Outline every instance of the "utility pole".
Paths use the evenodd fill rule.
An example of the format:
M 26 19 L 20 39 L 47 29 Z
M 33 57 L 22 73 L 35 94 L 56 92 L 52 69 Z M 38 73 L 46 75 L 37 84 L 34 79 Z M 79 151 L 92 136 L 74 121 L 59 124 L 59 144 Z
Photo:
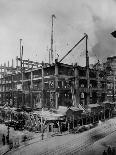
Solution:
M 53 13 L 52 18 L 52 25 L 51 38 L 51 55 L 49 53 L 49 56 L 51 56 L 51 63 L 50 61 L 51 65 L 53 62 L 53 42 L 54 44 L 53 39 L 53 21 L 55 17 L 56 19 L 56 17 Z

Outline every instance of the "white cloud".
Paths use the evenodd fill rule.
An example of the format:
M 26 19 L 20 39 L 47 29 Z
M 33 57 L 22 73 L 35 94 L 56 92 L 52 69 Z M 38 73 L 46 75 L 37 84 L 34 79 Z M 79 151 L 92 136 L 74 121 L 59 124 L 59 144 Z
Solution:
M 56 48 L 56 53 L 60 54 L 60 58 L 82 38 L 84 33 L 87 33 L 89 36 L 88 45 L 89 53 L 91 56 L 92 50 L 96 50 L 93 52 L 100 57 L 102 56 L 102 50 L 104 56 L 104 48 L 107 52 L 107 57 L 108 55 L 109 47 L 112 48 L 112 54 L 114 54 L 115 45 L 114 44 L 115 41 L 111 38 L 105 39 L 110 31 L 112 31 L 115 26 L 116 22 L 116 2 L 112 0 L 51 0 L 10 0 L 12 1 L 6 0 L 0 0 L 0 45 L 0 61 L 5 62 L 12 58 L 15 58 L 19 53 L 19 39 L 22 38 L 24 46 L 24 57 L 29 58 L 35 60 L 38 54 L 38 60 L 41 61 L 44 59 L 48 60 L 48 52 L 46 51 L 47 45 L 50 49 L 51 18 L 51 15 L 54 14 L 56 15 L 56 19 L 54 22 L 54 48 Z M 74 62 L 74 60 L 79 63 L 82 62 L 81 58 L 86 56 L 83 53 L 85 49 L 85 44 L 84 42 L 80 45 L 67 57 L 69 63 L 70 62 Z M 67 62 L 67 60 L 63 61 Z

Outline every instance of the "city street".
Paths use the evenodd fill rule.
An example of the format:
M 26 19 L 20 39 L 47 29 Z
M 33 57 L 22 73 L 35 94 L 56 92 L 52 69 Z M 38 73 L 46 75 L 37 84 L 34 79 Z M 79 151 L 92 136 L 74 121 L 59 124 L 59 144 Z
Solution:
M 10 127 L 9 130 L 9 137 L 13 142 L 14 146 L 17 141 L 19 144 L 21 143 L 24 136 L 25 134 L 30 140 L 35 134 L 30 132 L 26 130 L 21 131 L 15 130 L 13 129 L 15 128 Z M 5 139 L 5 146 L 3 144 L 2 139 L 3 133 L 5 136 L 5 138 L 8 134 L 8 127 L 4 124 L 0 124 L 0 154 L 2 152 L 6 152 L 8 146 L 7 147 L 7 143 Z M 3 148 L 7 148 L 5 149 Z
M 49 155 L 55 154 L 59 155 L 70 154 L 75 154 L 84 155 L 84 150 L 87 150 L 93 147 L 94 147 L 95 150 L 95 146 L 92 144 L 95 144 L 95 142 L 100 140 L 102 138 L 107 138 L 107 136 L 112 134 L 115 133 L 116 133 L 116 118 L 114 118 L 101 123 L 97 127 L 79 134 L 70 134 L 62 136 L 56 136 L 52 138 L 41 141 L 36 141 L 31 143 L 31 140 L 29 143 L 31 144 L 26 143 L 24 147 L 19 148 L 16 150 L 15 151 L 13 150 L 10 152 L 6 154 L 9 155 L 36 155 L 36 154 L 40 155 L 44 155 L 51 154 Z M 101 153 L 102 155 L 102 151 L 101 149 Z

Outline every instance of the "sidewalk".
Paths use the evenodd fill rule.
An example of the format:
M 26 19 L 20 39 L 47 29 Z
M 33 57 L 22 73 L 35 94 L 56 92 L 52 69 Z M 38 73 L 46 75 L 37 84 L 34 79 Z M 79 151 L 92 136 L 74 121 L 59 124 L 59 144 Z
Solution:
M 60 133 L 56 133 L 50 132 L 52 133 L 44 133 L 43 140 L 42 139 L 42 133 L 38 133 L 34 135 L 33 134 L 33 138 L 24 142 L 20 142 L 18 147 L 13 147 L 10 151 L 9 149 L 10 152 L 14 151 L 18 149 L 20 149 L 27 146 L 38 142 L 42 142 L 46 141 L 51 138 L 55 136 L 61 136 L 66 135 L 70 132 L 63 132 L 62 134 Z M 5 154 L 7 154 L 7 149 L 6 152 Z
M 63 132 L 62 134 L 60 133 L 56 133 L 52 132 L 48 133 L 47 132 L 43 134 L 43 140 L 42 137 L 42 133 L 38 133 L 34 135 L 33 134 L 33 138 L 24 142 L 22 142 L 19 147 L 19 148 L 24 147 L 26 146 L 24 145 L 28 145 L 38 142 L 40 142 L 48 140 L 48 139 L 53 137 L 56 136 L 61 136 L 66 135 L 70 132 Z
M 58 132 L 59 133 L 50 132 L 52 133 L 48 132 L 50 133 L 44 133 L 43 140 L 42 139 L 42 133 L 32 133 L 33 136 L 29 138 L 31 138 L 31 139 L 24 142 L 20 141 L 19 144 L 20 145 L 16 145 L 18 146 L 11 148 L 13 149 L 9 151 L 10 153 L 11 154 L 16 151 L 18 150 L 16 149 L 21 149 L 21 148 L 25 150 L 26 145 L 27 146 L 36 143 L 34 144 L 39 143 L 41 146 L 43 142 L 44 143 L 45 142 L 46 144 L 49 140 L 49 138 L 51 142 L 52 141 L 52 137 L 59 136 L 63 136 L 68 134 L 70 135 L 72 135 L 68 133 L 70 132 L 62 132 L 62 134 Z M 111 132 L 111 129 L 113 132 L 116 128 L 116 118 L 113 118 L 109 120 L 104 121 L 106 122 L 101 123 L 96 127 L 90 130 L 89 132 L 90 136 L 94 135 L 96 132 L 96 134 L 107 133 Z M 77 134 L 75 135 L 73 134 L 72 138 L 77 137 L 75 136 L 79 137 L 77 136 L 81 137 L 81 134 Z M 69 136 L 68 140 L 66 138 L 66 142 L 67 141 L 70 141 L 70 137 L 72 136 Z M 72 145 L 73 140 L 71 143 Z M 86 130 L 85 133 L 86 135 Z M 64 138 L 65 140 L 65 137 Z
M 3 145 L 5 146 L 1 146 L 0 149 L 0 155 L 2 155 L 6 154 L 7 151 L 9 151 L 9 146 L 7 145 Z

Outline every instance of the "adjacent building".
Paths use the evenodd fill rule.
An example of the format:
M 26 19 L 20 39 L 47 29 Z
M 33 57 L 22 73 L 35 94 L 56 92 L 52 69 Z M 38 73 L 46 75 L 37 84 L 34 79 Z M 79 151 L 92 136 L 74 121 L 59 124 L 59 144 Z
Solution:
M 116 56 L 112 56 L 114 57 L 108 57 L 106 63 L 104 63 L 104 68 L 106 69 L 107 75 L 107 98 L 109 101 L 113 101 L 113 103 L 116 99 Z

